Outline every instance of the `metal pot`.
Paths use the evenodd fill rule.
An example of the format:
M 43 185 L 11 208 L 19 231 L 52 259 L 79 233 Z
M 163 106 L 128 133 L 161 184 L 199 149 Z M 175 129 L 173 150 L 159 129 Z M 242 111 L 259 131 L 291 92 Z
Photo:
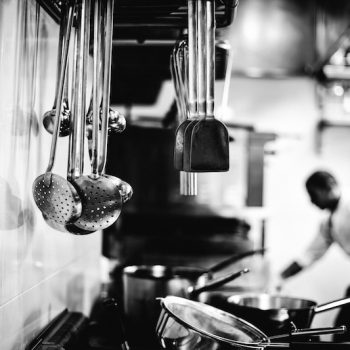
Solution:
M 159 303 L 156 298 L 172 295 L 188 298 L 195 298 L 202 292 L 228 282 L 247 272 L 247 269 L 227 275 L 219 279 L 212 279 L 212 275 L 202 268 L 186 267 L 173 267 L 161 265 L 144 265 L 140 266 L 128 266 L 123 269 L 123 304 L 127 331 L 139 334 L 140 337 L 130 336 L 130 341 L 146 343 L 150 347 L 157 342 L 154 331 L 157 320 L 161 311 Z
M 298 327 L 304 328 L 309 327 L 315 314 L 329 310 L 350 303 L 350 298 L 345 298 L 332 301 L 318 306 L 315 301 L 278 295 L 273 295 L 262 293 L 245 293 L 247 294 L 233 295 L 227 298 L 224 302 L 219 305 L 214 305 L 250 322 L 267 334 L 272 335 L 284 333 L 289 330 L 292 321 Z
M 280 348 L 291 347 L 290 341 L 296 337 L 303 336 L 317 335 L 331 333 L 343 333 L 346 328 L 344 326 L 337 328 L 303 329 L 296 329 L 281 336 L 269 337 L 256 327 L 246 321 L 221 310 L 205 304 L 173 296 L 169 296 L 161 300 L 162 311 L 157 324 L 156 332 L 162 347 L 166 349 L 187 350 L 197 350 L 258 349 L 263 349 L 266 347 L 275 347 Z M 271 341 L 284 339 L 284 342 L 276 343 Z

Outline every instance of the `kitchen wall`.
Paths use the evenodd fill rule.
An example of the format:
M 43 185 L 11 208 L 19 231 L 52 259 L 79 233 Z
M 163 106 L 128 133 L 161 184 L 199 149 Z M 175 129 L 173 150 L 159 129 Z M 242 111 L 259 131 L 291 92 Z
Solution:
M 51 229 L 44 221 L 32 198 L 32 183 L 37 176 L 45 171 L 48 161 L 51 137 L 42 125 L 42 117 L 45 111 L 50 110 L 54 101 L 58 36 L 58 25 L 46 14 L 41 10 L 34 0 L 9 0 L 0 2 L 0 161 L 1 165 L 0 186 L 0 349 L 5 350 L 23 349 L 26 342 L 44 325 L 66 307 L 88 314 L 93 299 L 98 291 L 99 279 L 100 233 L 83 236 L 74 236 Z M 64 176 L 66 171 L 68 139 L 59 139 L 54 172 Z
M 260 131 L 277 132 L 278 139 L 266 146 L 276 154 L 265 156 L 264 208 L 245 212 L 254 222 L 258 216 L 266 218 L 266 234 L 272 279 L 298 254 L 301 254 L 316 232 L 319 220 L 324 214 L 310 203 L 304 185 L 306 177 L 316 169 L 326 169 L 334 173 L 342 187 L 344 196 L 350 191 L 350 160 L 348 151 L 350 146 L 350 128 L 327 128 L 322 135 L 322 152 L 316 153 L 316 126 L 319 116 L 315 96 L 315 82 L 307 78 L 293 78 L 277 80 L 259 79 L 248 79 L 233 77 L 230 98 L 230 108 L 226 118 L 253 124 Z M 346 288 L 350 283 L 350 259 L 335 244 L 318 263 L 288 281 L 283 288 L 283 292 L 293 296 L 307 298 L 320 303 L 343 297 Z M 315 316 L 313 326 L 330 325 L 337 311 L 331 311 Z M 350 118 L 348 114 L 343 118 Z

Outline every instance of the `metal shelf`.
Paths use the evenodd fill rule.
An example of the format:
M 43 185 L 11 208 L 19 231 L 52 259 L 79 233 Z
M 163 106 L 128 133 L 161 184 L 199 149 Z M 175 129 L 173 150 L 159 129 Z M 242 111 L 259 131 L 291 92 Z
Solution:
M 119 0 L 115 1 L 114 18 L 115 27 L 120 29 L 123 28 L 134 28 L 136 32 L 138 28 L 150 28 L 154 29 L 171 28 L 179 29 L 187 27 L 187 0 Z M 238 4 L 238 0 L 214 0 L 216 5 L 216 24 L 218 28 L 226 27 L 232 23 Z M 37 0 L 42 7 L 46 11 L 58 22 L 60 17 L 62 0 Z

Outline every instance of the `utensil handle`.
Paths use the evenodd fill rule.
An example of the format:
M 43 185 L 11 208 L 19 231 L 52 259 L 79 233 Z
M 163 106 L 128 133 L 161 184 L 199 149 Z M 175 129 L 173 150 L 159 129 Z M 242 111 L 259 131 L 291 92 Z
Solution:
M 71 154 L 70 159 L 71 166 L 69 166 L 69 178 L 73 180 L 81 175 L 83 171 L 84 155 L 85 128 L 86 114 L 86 92 L 87 68 L 86 70 L 89 38 L 89 32 L 90 10 L 91 4 L 90 0 L 83 0 L 80 4 L 79 10 L 77 14 L 77 26 L 75 34 L 75 51 L 74 55 L 75 59 L 74 84 L 74 96 L 73 127 L 71 131 L 72 139 L 70 149 Z
M 346 343 L 323 342 L 322 342 L 295 342 L 290 343 L 290 349 L 297 350 L 344 350 L 348 350 L 350 346 L 348 342 Z
M 197 0 L 188 0 L 188 91 L 189 117 L 194 119 L 197 115 L 197 79 L 196 75 L 197 65 L 197 44 L 196 46 L 197 38 Z
M 348 298 L 344 298 L 336 300 L 323 304 L 319 305 L 314 308 L 314 313 L 318 313 L 322 312 L 339 307 L 350 303 L 350 297 Z
M 227 108 L 229 104 L 229 94 L 231 81 L 231 77 L 233 62 L 233 55 L 232 50 L 230 44 L 226 43 L 228 44 L 222 47 L 227 51 L 227 61 L 223 91 L 222 100 L 221 104 L 221 108 L 223 112 L 224 113 Z
M 202 119 L 206 117 L 206 104 L 207 92 L 206 94 L 207 86 L 206 74 L 207 72 L 206 64 L 207 59 L 206 24 L 206 4 L 205 0 L 197 0 L 197 84 L 198 88 L 197 93 L 198 113 L 198 118 Z
M 61 67 L 59 77 L 59 82 L 57 94 L 57 104 L 55 112 L 55 122 L 53 132 L 50 152 L 49 161 L 46 172 L 50 173 L 54 165 L 55 160 L 55 156 L 60 125 L 60 120 L 62 105 L 62 101 L 64 86 L 64 80 L 65 80 L 68 57 L 70 39 L 70 35 L 73 21 L 75 7 L 74 3 L 69 3 L 67 10 L 67 26 L 62 46 L 63 46 Z
M 179 44 L 177 49 L 175 53 L 175 71 L 177 74 L 179 93 L 180 102 L 182 107 L 182 113 L 183 115 L 181 119 L 183 120 L 187 119 L 187 111 L 188 105 L 187 98 L 187 94 L 185 82 L 185 76 L 184 67 L 186 63 L 185 60 L 187 59 L 186 56 L 185 49 L 186 51 L 186 42 L 182 41 Z
M 175 100 L 179 119 L 179 123 L 181 123 L 183 120 L 184 115 L 183 115 L 182 111 L 182 107 L 179 94 L 179 88 L 175 70 L 175 61 L 174 57 L 175 53 L 174 52 L 176 50 L 173 50 L 173 53 L 170 56 L 170 69 L 171 77 L 173 82 L 175 95 Z
M 190 297 L 194 297 L 203 292 L 214 289 L 227 283 L 243 275 L 244 274 L 249 272 L 249 268 L 246 268 L 242 270 L 234 273 L 231 273 L 223 277 L 212 281 L 203 286 L 199 287 L 195 287 L 189 288 L 189 291 Z
M 93 40 L 93 77 L 92 86 L 93 84 L 92 93 L 92 139 L 91 162 L 91 176 L 97 179 L 98 175 L 98 169 L 99 157 L 98 159 L 99 151 L 99 123 L 100 113 L 99 90 L 99 78 L 100 50 L 101 30 L 100 32 L 101 10 L 101 1 L 95 0 L 94 5 L 94 23 L 93 27 L 94 31 Z
M 207 54 L 206 61 L 207 78 L 206 105 L 206 113 L 207 117 L 214 117 L 214 102 L 215 80 L 215 5 L 214 0 L 206 0 L 206 10 L 207 14 L 206 23 L 206 32 L 207 30 L 206 41 Z
M 186 196 L 196 196 L 198 192 L 197 173 L 180 171 L 180 194 Z
M 106 33 L 105 38 L 103 70 L 104 71 L 103 78 L 103 90 L 102 105 L 101 140 L 101 152 L 99 164 L 98 169 L 98 173 L 102 174 L 104 171 L 107 155 L 108 127 L 108 119 L 110 103 L 110 94 L 111 72 L 112 49 L 113 31 L 113 18 L 114 0 L 106 0 L 106 26 L 105 24 Z
M 78 134 L 79 128 L 79 120 L 76 113 L 76 99 L 77 95 L 76 84 L 76 75 L 77 55 L 77 51 L 78 31 L 77 28 L 74 32 L 73 54 L 72 84 L 72 93 L 71 100 L 72 110 L 70 124 L 69 143 L 68 150 L 68 154 L 67 179 L 70 181 L 74 180 L 81 172 L 81 170 L 77 164 L 77 158 L 79 158 L 79 154 L 77 152 L 79 136 Z
M 333 334 L 344 334 L 347 330 L 346 326 L 341 326 L 339 327 L 328 327 L 324 328 L 304 329 L 298 329 L 294 331 L 290 334 L 286 334 L 274 336 L 270 336 L 269 339 L 270 341 L 275 339 L 286 338 L 292 336 L 293 338 L 297 336 L 304 336 L 309 335 L 316 336 L 314 335 Z M 313 344 L 324 345 L 323 347 L 318 346 L 312 347 L 318 350 L 325 349 L 330 350 L 330 343 L 325 342 L 323 344 L 319 342 L 316 343 L 312 342 L 286 342 L 284 343 L 270 342 L 267 343 L 259 343 L 258 348 L 259 345 L 268 348 L 288 348 L 300 350 L 305 350 L 308 345 L 312 346 Z M 347 345 L 348 350 L 349 345 Z
M 63 42 L 65 35 L 67 22 L 66 19 L 67 9 L 67 5 L 64 1 L 62 4 L 61 10 L 62 16 L 61 14 L 59 33 L 58 51 L 57 58 L 57 68 L 56 79 L 55 94 L 54 98 L 53 109 L 57 108 L 56 107 L 57 101 L 57 96 L 59 88 L 60 73 L 61 71 L 63 52 Z
M 232 264 L 244 258 L 254 255 L 259 254 L 263 254 L 266 250 L 266 248 L 262 248 L 264 249 L 259 249 L 241 253 L 240 254 L 236 254 L 210 267 L 207 271 L 213 273 L 219 271 Z
M 328 334 L 344 334 L 347 330 L 346 326 L 340 326 L 338 327 L 333 327 L 315 328 L 311 328 L 297 329 L 292 331 L 291 333 L 272 336 L 269 337 L 269 340 L 272 340 L 290 337 L 308 336 L 308 335 L 312 336 Z

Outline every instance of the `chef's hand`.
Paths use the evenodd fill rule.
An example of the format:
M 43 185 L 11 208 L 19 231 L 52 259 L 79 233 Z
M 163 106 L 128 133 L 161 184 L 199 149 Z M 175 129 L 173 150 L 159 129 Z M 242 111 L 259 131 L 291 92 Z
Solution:
M 284 280 L 295 275 L 300 272 L 303 268 L 301 265 L 296 262 L 293 262 L 282 271 L 280 275 L 282 280 Z

